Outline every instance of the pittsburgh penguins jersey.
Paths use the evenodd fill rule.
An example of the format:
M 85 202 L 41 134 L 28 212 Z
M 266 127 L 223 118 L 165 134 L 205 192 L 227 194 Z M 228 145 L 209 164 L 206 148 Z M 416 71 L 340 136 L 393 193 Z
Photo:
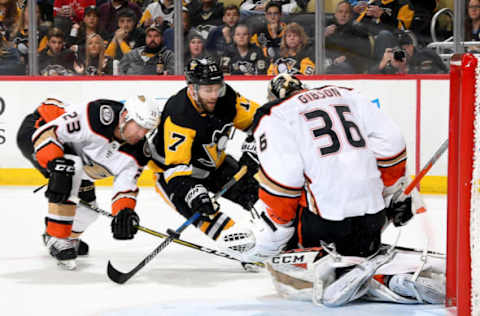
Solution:
M 114 138 L 114 131 L 119 122 L 120 114 L 124 104 L 113 100 L 99 99 L 82 106 L 69 106 L 66 113 L 38 128 L 32 137 L 37 161 L 42 167 L 46 168 L 48 162 L 58 157 L 63 157 L 65 145 L 82 159 L 84 175 L 92 180 L 114 176 L 114 183 L 113 187 L 114 195 L 112 209 L 114 214 L 122 208 L 135 206 L 135 197 L 138 190 L 137 183 L 138 178 L 151 156 L 145 137 L 134 146 L 120 141 Z
M 169 187 L 177 187 L 180 183 L 184 183 L 186 178 L 204 179 L 221 164 L 226 156 L 225 151 L 230 133 L 233 127 L 243 130 L 250 128 L 253 121 L 254 114 L 260 104 L 247 99 L 225 84 L 225 95 L 218 99 L 213 113 L 207 113 L 203 112 L 189 93 L 187 88 L 182 89 L 168 100 L 162 113 L 161 121 L 152 139 L 152 149 L 153 161 L 150 165 L 155 172 L 162 173 L 165 181 Z M 195 181 L 187 180 L 193 186 Z
M 275 38 L 273 37 L 274 35 L 269 24 L 267 24 L 261 29 L 257 33 L 253 34 L 250 40 L 251 43 L 255 44 L 262 49 L 265 57 L 273 58 L 277 56 L 278 50 L 280 47 L 281 40 L 283 36 L 285 31 L 286 25 L 285 23 L 281 22 Z
M 262 74 L 266 74 L 268 63 L 260 48 L 252 44 L 250 44 L 247 52 L 245 56 L 241 56 L 235 46 L 228 46 L 225 51 L 224 55 L 222 57 L 222 68 L 226 70 L 224 71 L 233 75 L 242 75 L 246 74 L 251 75 Z
M 256 176 L 260 184 L 259 198 L 267 205 L 268 216 L 278 223 L 286 224 L 295 218 L 298 205 L 307 206 L 309 210 L 327 220 L 341 221 L 345 218 L 377 213 L 385 207 L 383 196 L 384 183 L 397 180 L 405 174 L 406 155 L 404 138 L 395 123 L 367 99 L 350 89 L 333 86 L 303 91 L 286 99 L 264 105 L 257 113 L 255 118 L 254 133 L 260 164 L 260 171 Z
M 296 56 L 278 57 L 272 61 L 267 71 L 267 75 L 276 75 L 280 73 L 286 73 L 296 75 L 294 74 L 313 75 L 315 72 L 315 64 L 310 57 L 307 49 L 306 53 L 303 51 L 299 52 Z

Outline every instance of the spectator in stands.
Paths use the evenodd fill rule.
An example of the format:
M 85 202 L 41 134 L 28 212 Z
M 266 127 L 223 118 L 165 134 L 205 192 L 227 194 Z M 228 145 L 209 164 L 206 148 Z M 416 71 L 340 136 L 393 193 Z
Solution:
M 68 49 L 64 49 L 65 39 L 65 35 L 59 28 L 54 27 L 49 30 L 47 36 L 48 40 L 47 44 L 47 48 L 40 52 L 38 60 L 40 73 L 45 76 L 58 75 L 73 75 L 73 66 L 75 59 L 74 52 Z
M 117 19 L 118 21 L 118 13 L 125 9 L 129 9 L 133 11 L 135 16 L 134 20 L 137 21 L 141 18 L 142 13 L 140 7 L 136 3 L 126 0 L 108 0 L 110 1 L 99 6 L 100 16 L 100 26 L 105 35 L 109 35 L 114 33 L 118 26 Z
M 254 43 L 261 48 L 263 52 L 265 57 L 271 58 L 275 58 L 277 56 L 280 45 L 281 40 L 284 34 L 286 24 L 280 21 L 281 17 L 282 8 L 279 2 L 275 1 L 271 1 L 266 5 L 265 10 L 265 15 L 267 22 L 258 32 L 252 35 L 251 42 Z
M 41 19 L 44 21 L 48 21 L 53 22 L 53 6 L 54 0 L 37 0 L 37 4 L 39 8 L 40 12 Z M 26 3 L 29 1 L 27 0 L 24 2 Z
M 15 26 L 17 22 L 20 17 L 20 10 L 17 6 L 17 0 L 0 0 L 0 37 L 2 37 L 8 42 L 12 41 L 12 37 L 14 36 L 14 32 Z
M 145 34 L 141 28 L 136 28 L 136 15 L 130 8 L 125 8 L 118 12 L 118 29 L 116 30 L 112 39 L 108 45 L 105 54 L 106 55 L 111 57 L 115 60 L 120 60 L 123 56 L 125 54 L 129 52 L 134 48 L 136 48 L 145 45 Z
M 480 41 L 480 0 L 470 0 L 467 4 L 467 14 L 465 20 L 465 41 Z
M 4 37 L 0 36 L 0 75 L 25 75 L 25 65 L 21 62 L 20 55 L 17 49 L 13 47 L 9 47 L 8 43 Z
M 188 36 L 189 32 L 192 31 L 190 20 L 189 12 L 187 8 L 183 7 L 182 13 L 183 33 L 185 46 L 184 44 L 184 53 L 188 48 L 187 41 L 185 40 Z M 169 49 L 173 51 L 174 49 L 174 28 L 172 24 L 172 27 L 170 27 L 164 31 L 163 35 L 164 45 Z
M 233 37 L 233 44 L 228 46 L 222 59 L 222 67 L 225 73 L 228 73 L 234 75 L 249 75 L 266 74 L 268 62 L 259 47 L 249 42 L 250 35 L 248 25 L 240 23 L 235 26 Z
M 202 36 L 198 33 L 194 32 L 190 32 L 190 33 L 187 38 L 186 42 L 188 43 L 187 48 L 184 55 L 184 64 L 186 65 L 190 59 L 195 58 L 199 58 L 203 57 L 207 55 L 207 52 L 205 48 L 205 41 Z
M 87 37 L 85 46 L 80 46 L 79 53 L 79 61 L 74 64 L 74 68 L 76 73 L 80 75 L 96 76 L 103 75 L 112 75 L 113 71 L 113 60 L 110 56 L 105 56 L 105 47 L 103 38 L 98 34 L 88 34 Z
M 368 71 L 368 66 L 370 51 L 370 43 L 368 38 L 368 34 L 358 27 L 352 22 L 353 14 L 352 7 L 348 1 L 341 1 L 337 4 L 333 20 L 327 21 L 325 30 L 326 46 L 326 53 L 332 64 L 326 69 L 327 73 L 362 73 Z
M 216 0 L 201 0 L 200 5 L 195 2 L 191 2 L 188 7 L 190 14 L 190 18 L 191 26 L 195 28 L 202 36 L 205 40 L 208 36 L 208 33 L 212 30 L 217 26 L 221 25 L 222 21 L 224 8 L 222 3 L 221 3 Z
M 221 25 L 212 30 L 209 34 L 206 43 L 206 49 L 212 53 L 220 56 L 224 53 L 226 46 L 232 43 L 233 27 L 239 22 L 240 16 L 240 12 L 238 6 L 234 5 L 230 5 L 224 9 L 224 14 L 222 20 L 224 24 Z
M 354 13 L 355 11 L 358 15 L 355 20 L 368 26 L 371 33 L 376 34 L 381 31 L 386 29 L 392 32 L 398 28 L 398 21 L 397 17 L 401 4 L 399 0 L 390 0 L 386 1 L 382 0 L 370 0 L 369 2 L 363 1 L 358 1 L 354 8 Z
M 175 69 L 174 53 L 170 50 L 166 49 L 162 42 L 162 28 L 152 24 L 146 31 L 146 45 L 132 50 L 123 57 L 120 62 L 119 67 L 120 74 L 129 75 L 153 75 L 157 74 L 159 75 L 174 74 Z
M 85 8 L 89 6 L 96 6 L 96 0 L 54 0 L 54 17 L 62 17 L 70 20 L 75 23 L 79 23 L 83 20 Z
M 172 26 L 173 24 L 174 8 L 174 4 L 173 0 L 158 0 L 160 1 L 150 3 L 145 9 L 141 18 L 139 22 L 140 26 L 145 28 L 153 24 L 160 25 L 165 29 Z
M 272 75 L 276 75 L 281 73 L 313 75 L 315 70 L 315 64 L 312 57 L 312 51 L 308 44 L 308 38 L 302 26 L 294 22 L 287 25 L 281 41 L 279 57 L 275 58 L 268 68 L 267 74 Z
M 99 21 L 99 10 L 94 6 L 90 6 L 85 8 L 83 20 L 80 24 L 75 23 L 72 27 L 69 37 L 68 35 L 66 41 L 67 43 L 67 47 L 71 47 L 73 45 L 85 45 L 87 37 L 92 35 L 101 33 Z
M 13 42 L 15 48 L 16 46 L 21 57 L 22 62 L 26 65 L 28 65 L 28 41 L 29 19 L 29 15 L 28 4 L 27 2 L 22 10 L 18 22 L 14 31 Z M 38 5 L 36 8 L 37 10 L 36 14 L 37 18 L 37 26 L 38 52 L 46 48 L 47 40 L 47 34 L 49 27 L 50 23 L 44 23 L 41 18 L 40 13 Z
M 414 48 L 412 37 L 406 31 L 397 35 L 399 46 L 392 48 L 387 48 L 382 59 L 379 64 L 374 67 L 371 72 L 379 74 L 407 74 L 446 73 L 448 69 L 437 54 L 429 48 L 420 49 Z
M 265 14 L 267 4 L 271 0 L 243 0 L 240 9 L 240 13 L 242 17 L 247 17 L 253 15 L 260 15 Z M 281 6 L 281 12 L 284 14 L 290 14 L 299 12 L 305 9 L 309 1 L 286 0 L 278 1 Z M 299 6 L 299 1 L 304 7 Z

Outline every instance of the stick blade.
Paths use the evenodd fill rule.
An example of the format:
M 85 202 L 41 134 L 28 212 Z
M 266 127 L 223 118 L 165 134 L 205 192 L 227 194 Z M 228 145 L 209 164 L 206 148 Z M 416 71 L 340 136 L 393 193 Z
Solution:
M 107 274 L 110 279 L 114 282 L 119 284 L 123 284 L 130 278 L 130 274 L 128 273 L 123 273 L 114 268 L 110 261 L 108 261 L 107 270 Z

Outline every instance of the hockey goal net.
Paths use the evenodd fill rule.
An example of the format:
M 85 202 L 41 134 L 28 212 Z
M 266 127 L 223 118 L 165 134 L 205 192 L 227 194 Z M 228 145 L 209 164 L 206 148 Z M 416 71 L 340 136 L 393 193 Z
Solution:
M 480 192 L 480 67 L 480 55 L 464 54 L 462 55 L 454 55 L 451 60 L 450 77 L 450 94 L 448 188 L 447 205 L 448 209 L 447 222 L 447 306 L 457 306 L 457 316 L 480 316 Z

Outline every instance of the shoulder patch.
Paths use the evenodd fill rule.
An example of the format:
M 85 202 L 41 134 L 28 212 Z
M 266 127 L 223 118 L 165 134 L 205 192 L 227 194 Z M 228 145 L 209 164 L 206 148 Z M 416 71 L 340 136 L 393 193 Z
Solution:
M 100 120 L 103 125 L 109 125 L 114 121 L 115 117 L 113 109 L 108 105 L 101 105 L 99 113 L 100 117 Z

